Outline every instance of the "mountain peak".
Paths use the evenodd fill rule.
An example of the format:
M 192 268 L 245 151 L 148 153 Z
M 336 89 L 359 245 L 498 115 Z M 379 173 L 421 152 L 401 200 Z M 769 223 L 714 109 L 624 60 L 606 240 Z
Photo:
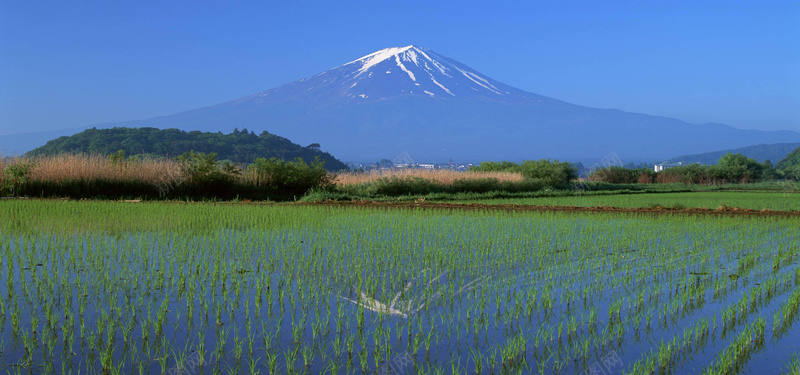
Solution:
M 408 54 L 408 51 L 413 50 L 419 50 L 412 45 L 404 47 L 392 47 L 383 49 L 355 60 L 345 65 L 356 64 L 362 64 L 358 71 L 359 71 L 359 75 L 374 66 L 384 61 L 395 58 L 399 61 L 401 60 L 400 56 Z M 412 52 L 413 56 L 417 53 Z M 402 60 L 406 60 L 404 57 Z
M 521 92 L 487 77 L 460 63 L 428 49 L 414 45 L 409 45 L 402 47 L 393 47 L 382 49 L 313 77 L 315 89 L 325 86 L 338 85 L 340 96 L 354 100 L 380 100 L 400 96 L 419 96 L 433 98 L 452 98 L 457 97 L 461 99 L 480 97 L 490 100 L 519 101 Z

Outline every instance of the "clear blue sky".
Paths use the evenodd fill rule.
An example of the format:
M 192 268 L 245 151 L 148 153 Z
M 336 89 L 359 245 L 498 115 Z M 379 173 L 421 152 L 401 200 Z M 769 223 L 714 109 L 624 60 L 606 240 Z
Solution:
M 694 123 L 719 122 L 742 128 L 800 130 L 800 1 L 670 1 L 497 2 L 373 1 L 261 1 L 257 2 L 177 1 L 152 2 L 140 1 L 7 1 L 0 5 L 0 134 L 67 128 L 165 115 L 231 100 L 316 74 L 385 47 L 415 44 L 454 58 L 486 75 L 517 88 L 582 105 L 674 117 Z

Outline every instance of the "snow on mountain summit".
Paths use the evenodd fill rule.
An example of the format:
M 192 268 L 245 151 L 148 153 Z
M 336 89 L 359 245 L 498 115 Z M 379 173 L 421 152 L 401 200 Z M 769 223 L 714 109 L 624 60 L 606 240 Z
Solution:
M 291 94 L 329 99 L 334 98 L 348 102 L 381 100 L 404 96 L 416 96 L 432 98 L 455 98 L 465 100 L 479 98 L 483 100 L 507 102 L 520 102 L 541 101 L 544 97 L 519 90 L 491 79 L 456 61 L 428 49 L 412 45 L 402 47 L 390 47 L 372 53 L 317 75 L 258 94 L 264 101 L 280 92 L 281 98 Z
M 431 96 L 444 94 L 452 96 L 458 96 L 444 84 L 449 84 L 455 88 L 467 88 L 479 92 L 486 90 L 491 94 L 502 95 L 510 94 L 496 86 L 487 78 L 456 62 L 427 49 L 411 45 L 404 47 L 394 47 L 383 49 L 341 66 L 340 68 L 352 66 L 359 67 L 351 78 L 355 79 L 361 77 L 366 73 L 388 74 L 397 73 L 401 75 L 405 74 L 420 89 L 416 90 Z M 408 93 L 414 93 L 412 88 Z M 373 77 L 367 74 L 367 78 Z

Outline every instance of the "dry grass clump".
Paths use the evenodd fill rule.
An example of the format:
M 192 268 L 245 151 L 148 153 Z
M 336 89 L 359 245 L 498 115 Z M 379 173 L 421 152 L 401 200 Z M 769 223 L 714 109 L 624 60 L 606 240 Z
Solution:
M 257 160 L 243 172 L 238 165 L 217 162 L 212 154 L 192 154 L 175 160 L 148 158 L 125 158 L 123 153 L 109 155 L 63 154 L 53 156 L 23 157 L 0 160 L 0 196 L 55 197 L 110 199 L 135 197 L 149 199 L 231 199 L 235 198 L 264 200 L 268 199 L 285 200 L 302 196 L 312 188 L 330 186 L 328 174 L 320 164 L 309 165 L 299 162 L 286 162 L 278 160 Z
M 523 180 L 523 176 L 519 173 L 507 172 L 463 172 L 451 170 L 400 169 L 394 170 L 373 171 L 369 173 L 363 173 L 347 172 L 338 174 L 334 180 L 335 184 L 340 186 L 357 185 L 372 182 L 382 178 L 389 178 L 393 177 L 402 178 L 417 177 L 435 181 L 445 185 L 452 185 L 456 180 L 465 179 L 481 179 L 494 178 L 502 182 L 519 182 Z
M 33 158 L 26 160 L 35 163 L 30 175 L 30 181 L 39 181 L 60 182 L 74 180 L 105 180 L 128 181 L 141 181 L 155 184 L 167 182 L 177 183 L 183 180 L 179 164 L 171 160 L 157 160 L 153 159 L 140 161 L 119 161 L 115 162 L 102 155 L 62 154 L 56 156 Z
M 157 194 L 163 196 L 183 184 L 186 178 L 179 164 L 172 160 L 138 159 L 116 159 L 100 155 L 70 154 L 63 154 L 55 156 L 21 157 L 0 159 L 0 194 L 14 196 L 20 195 L 49 196 L 94 196 L 99 194 L 112 196 L 121 194 L 138 195 Z

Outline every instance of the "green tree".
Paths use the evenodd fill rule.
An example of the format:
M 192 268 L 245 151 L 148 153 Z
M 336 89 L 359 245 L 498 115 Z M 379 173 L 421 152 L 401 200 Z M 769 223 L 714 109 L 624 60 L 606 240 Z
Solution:
M 4 177 L 0 186 L 0 192 L 2 195 L 15 196 L 20 194 L 20 193 L 28 182 L 30 173 L 35 165 L 33 162 L 18 162 L 6 166 L 3 172 Z
M 796 169 L 795 167 L 800 167 L 800 147 L 790 153 L 783 159 L 778 162 L 775 166 L 777 169 L 786 172 L 792 171 Z
M 756 160 L 745 156 L 739 153 L 727 153 L 720 158 L 717 164 L 724 172 L 727 179 L 745 179 L 743 180 L 762 178 L 762 173 L 764 169 L 764 166 Z
M 541 181 L 546 185 L 552 187 L 557 187 L 565 185 L 578 178 L 577 168 L 573 164 L 566 162 L 561 162 L 557 160 L 542 159 L 536 161 L 528 160 L 523 162 L 520 166 L 520 172 L 524 177 L 532 179 L 537 179 Z
M 300 197 L 313 188 L 328 189 L 332 187 L 335 176 L 329 173 L 324 167 L 325 162 L 317 158 L 308 165 L 300 158 L 290 161 L 284 161 L 274 158 L 269 159 L 259 158 L 247 167 L 247 173 L 257 186 L 275 194 L 291 197 Z

